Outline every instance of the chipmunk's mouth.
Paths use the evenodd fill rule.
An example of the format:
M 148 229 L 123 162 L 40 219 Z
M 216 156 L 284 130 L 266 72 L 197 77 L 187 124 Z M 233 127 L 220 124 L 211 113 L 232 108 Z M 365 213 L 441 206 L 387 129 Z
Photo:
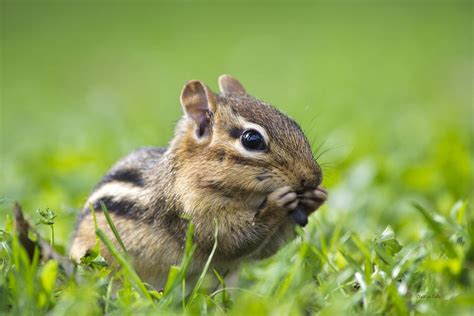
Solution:
M 322 187 L 318 186 L 315 190 L 306 191 L 296 191 L 299 201 L 297 208 L 288 214 L 298 225 L 304 227 L 308 224 L 308 217 L 311 213 L 319 208 L 327 199 L 328 192 Z

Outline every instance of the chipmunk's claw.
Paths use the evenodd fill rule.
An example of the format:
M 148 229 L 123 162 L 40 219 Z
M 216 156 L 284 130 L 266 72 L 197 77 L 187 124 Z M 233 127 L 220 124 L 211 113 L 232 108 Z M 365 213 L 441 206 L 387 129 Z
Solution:
M 318 209 L 327 199 L 328 193 L 324 188 L 320 187 L 319 187 L 314 190 L 309 191 L 304 193 L 300 198 L 300 204 L 301 206 L 308 215 Z
M 267 213 L 276 211 L 285 213 L 285 215 L 294 210 L 298 205 L 298 199 L 297 195 L 294 191 L 290 186 L 286 186 L 278 189 L 269 194 L 265 199 L 262 204 L 257 211 L 254 218 L 254 223 L 256 218 L 258 218 Z
M 273 203 L 276 207 L 281 208 L 288 210 L 288 211 L 293 210 L 297 207 L 298 202 L 297 195 L 293 190 L 291 187 L 287 186 L 280 188 L 269 194 L 267 198 L 268 202 Z

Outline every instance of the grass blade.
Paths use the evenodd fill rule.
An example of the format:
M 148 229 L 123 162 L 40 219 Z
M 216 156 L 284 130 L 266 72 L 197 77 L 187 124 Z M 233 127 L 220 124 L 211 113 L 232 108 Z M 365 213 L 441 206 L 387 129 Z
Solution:
M 188 305 L 192 303 L 196 297 L 199 290 L 201 286 L 205 276 L 208 270 L 213 257 L 217 248 L 218 229 L 218 225 L 217 220 L 214 221 L 215 225 L 214 244 L 210 254 L 201 274 L 190 296 L 188 303 Z
M 107 222 L 113 233 L 117 241 L 121 247 L 125 254 L 127 252 L 126 248 L 112 220 L 105 204 L 101 201 L 100 202 L 101 208 L 106 218 Z
M 132 266 L 127 260 L 116 248 L 110 240 L 106 235 L 101 229 L 96 229 L 96 233 L 107 248 L 111 254 L 124 270 L 125 272 L 130 278 L 137 288 L 141 294 L 151 302 L 153 302 L 152 298 L 142 281 Z

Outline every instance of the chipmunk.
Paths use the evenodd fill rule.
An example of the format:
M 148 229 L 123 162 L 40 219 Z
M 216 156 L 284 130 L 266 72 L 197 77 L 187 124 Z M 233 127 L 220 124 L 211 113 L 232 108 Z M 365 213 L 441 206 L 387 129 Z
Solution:
M 295 236 L 295 225 L 306 225 L 308 216 L 322 205 L 327 197 L 327 191 L 321 187 L 322 171 L 313 156 L 309 143 L 298 124 L 272 106 L 249 95 L 239 81 L 228 75 L 221 75 L 218 80 L 220 94 L 214 94 L 202 81 L 188 81 L 182 90 L 180 99 L 184 115 L 177 125 L 175 135 L 167 148 L 144 148 L 134 151 L 116 163 L 97 185 L 89 197 L 78 221 L 70 251 L 71 258 L 78 262 L 96 242 L 94 222 L 90 207 L 95 209 L 98 227 L 105 231 L 111 240 L 115 240 L 101 210 L 101 201 L 106 206 L 140 277 L 148 283 L 160 288 L 164 285 L 170 266 L 181 263 L 189 220 L 195 225 L 193 240 L 197 247 L 189 272 L 190 276 L 200 273 L 214 245 L 216 224 L 218 229 L 217 246 L 212 262 L 213 268 L 224 270 L 235 268 L 242 260 L 262 259 L 270 256 Z M 102 244 L 101 253 L 108 261 L 113 259 Z

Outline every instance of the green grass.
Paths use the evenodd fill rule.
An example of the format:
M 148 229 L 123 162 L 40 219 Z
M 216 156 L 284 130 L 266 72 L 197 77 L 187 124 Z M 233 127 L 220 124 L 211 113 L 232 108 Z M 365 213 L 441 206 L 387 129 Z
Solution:
M 331 314 L 469 314 L 474 310 L 473 189 L 474 147 L 472 89 L 473 84 L 472 3 L 456 1 L 403 1 L 226 4 L 186 3 L 147 4 L 1 1 L 0 11 L 1 60 L 0 123 L 0 314 L 110 314 L 165 313 L 258 315 Z M 11 209 L 15 200 L 21 203 L 30 222 L 59 253 L 66 254 L 75 219 L 92 187 L 113 162 L 134 148 L 146 145 L 164 146 L 172 137 L 174 124 L 181 114 L 179 92 L 186 79 L 201 79 L 216 91 L 218 75 L 228 72 L 241 80 L 252 94 L 274 104 L 302 124 L 325 171 L 324 184 L 331 194 L 328 203 L 312 217 L 297 239 L 268 260 L 242 265 L 232 283 L 210 270 L 194 290 L 185 281 L 185 271 L 193 258 L 192 225 L 181 265 L 171 269 L 166 289 L 154 289 L 138 280 L 123 249 L 113 249 L 123 268 L 113 273 L 96 250 L 71 274 L 65 273 L 55 259 L 44 263 L 37 254 L 31 262 L 19 245 L 12 228 Z M 107 242 L 98 230 L 98 238 Z

